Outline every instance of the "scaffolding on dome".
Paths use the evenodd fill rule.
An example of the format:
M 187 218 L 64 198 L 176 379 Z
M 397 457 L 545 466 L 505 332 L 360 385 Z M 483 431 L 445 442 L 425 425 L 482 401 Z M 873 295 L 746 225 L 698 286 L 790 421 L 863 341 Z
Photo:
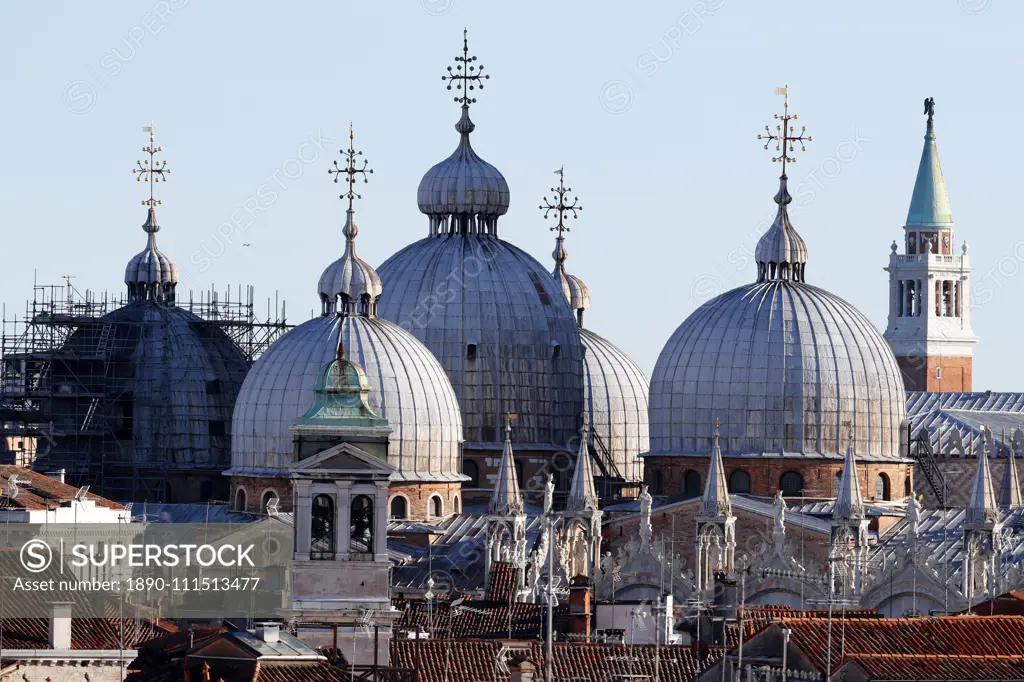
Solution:
M 66 285 L 35 285 L 23 317 L 9 316 L 5 305 L 0 330 L 0 461 L 50 472 L 64 470 L 68 484 L 89 485 L 111 497 L 167 502 L 166 486 L 158 454 L 208 475 L 215 473 L 216 462 L 196 460 L 189 434 L 177 434 L 183 429 L 201 429 L 211 452 L 216 441 L 218 453 L 228 447 L 230 434 L 213 427 L 224 415 L 208 416 L 209 424 L 173 422 L 162 400 L 178 383 L 198 378 L 179 376 L 181 369 L 167 366 L 171 348 L 154 347 L 174 344 L 173 331 L 140 339 L 139 319 L 111 314 L 129 304 L 126 296 L 77 290 L 66 275 Z M 241 375 L 287 329 L 284 304 L 268 300 L 265 318 L 257 315 L 253 288 L 239 286 L 236 290 L 212 291 L 177 302 L 174 307 L 196 316 L 200 335 L 219 337 L 219 329 L 244 358 Z M 219 380 L 206 380 L 206 393 L 215 397 L 220 391 Z M 147 394 L 137 385 L 147 376 L 157 377 Z M 143 430 L 132 423 L 144 418 L 151 420 Z M 225 404 L 217 409 L 230 419 L 230 406 Z

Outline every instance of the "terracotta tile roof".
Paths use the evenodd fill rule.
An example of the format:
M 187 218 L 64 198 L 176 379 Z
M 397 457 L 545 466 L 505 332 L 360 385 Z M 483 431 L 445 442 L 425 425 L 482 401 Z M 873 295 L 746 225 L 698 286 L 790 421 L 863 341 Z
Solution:
M 783 619 L 798 618 L 823 618 L 827 620 L 828 610 L 798 610 L 788 606 L 745 606 L 744 613 L 744 640 L 746 641 L 772 623 Z M 884 616 L 875 609 L 859 609 L 855 610 L 845 610 L 844 615 L 845 619 L 862 618 L 880 619 Z M 738 646 L 739 642 L 739 625 L 730 623 L 727 627 L 727 643 L 729 647 Z M 833 614 L 834 623 L 840 623 L 840 616 Z
M 394 627 L 396 631 L 430 631 L 436 637 L 510 638 L 519 639 L 535 639 L 546 629 L 547 605 L 521 602 L 472 601 L 467 598 L 462 603 L 463 608 L 457 607 L 453 609 L 449 601 L 433 603 L 432 612 L 424 600 L 394 601 L 395 607 L 402 610 L 402 615 Z M 556 631 L 564 628 L 568 615 L 568 603 L 557 605 L 554 615 Z
M 187 660 L 188 674 L 186 678 L 185 669 L 186 665 L 182 658 L 157 667 L 134 671 L 125 677 L 125 682 L 201 682 L 207 680 L 211 682 L 347 682 L 352 678 L 347 669 L 324 662 L 282 662 L 264 663 L 257 661 L 220 660 L 215 659 L 199 660 Z
M 509 602 L 513 600 L 518 580 L 518 570 L 513 564 L 506 562 L 497 562 L 492 565 L 487 593 L 487 600 L 498 602 Z
M 832 666 L 835 670 L 840 663 L 841 650 L 845 650 L 847 657 L 864 654 L 890 656 L 895 654 L 937 656 L 1003 656 L 1024 658 L 1024 617 L 1012 616 L 948 616 L 944 617 L 903 619 L 847 619 L 844 624 L 833 617 L 832 624 Z M 791 641 L 812 664 L 821 671 L 826 668 L 828 620 L 819 618 L 792 619 L 786 618 L 782 620 L 793 632 Z M 845 639 L 842 648 L 838 644 L 838 636 Z
M 988 600 L 981 602 L 956 615 L 972 614 L 984 616 L 995 615 L 1013 615 L 1024 616 L 1024 593 L 1013 590 Z
M 60 503 L 72 500 L 79 489 L 73 486 L 62 483 L 42 473 L 14 465 L 0 465 L 0 488 L 6 491 L 10 477 L 17 477 L 19 493 L 14 500 L 4 494 L 0 499 L 0 509 L 17 509 L 42 510 Z M 119 510 L 125 506 L 91 493 L 87 493 L 87 498 L 96 502 L 97 506 Z
M 1024 680 L 1024 658 L 1014 657 L 967 656 L 957 655 L 948 656 L 934 655 L 924 656 L 887 654 L 860 654 L 847 657 L 847 662 L 841 670 L 840 679 L 844 679 L 847 666 L 857 665 L 871 680 Z
M 496 659 L 503 643 L 492 640 L 411 640 L 391 639 L 391 665 L 400 667 L 417 668 L 420 674 L 419 682 L 473 682 L 495 678 Z M 554 643 L 554 679 L 584 682 L 603 682 L 616 676 L 635 676 L 654 679 L 656 646 L 571 643 Z M 720 651 L 712 651 L 707 659 L 699 661 L 689 646 L 661 646 L 660 650 L 659 679 L 663 682 L 688 682 L 720 658 Z M 545 644 L 537 641 L 527 643 L 529 660 L 537 667 L 536 679 L 543 679 L 545 672 Z
M 119 649 L 121 642 L 121 624 L 123 624 L 125 648 L 135 648 L 144 642 L 176 631 L 177 627 L 167 621 L 137 621 L 131 618 L 120 619 L 110 618 L 106 619 L 91 618 L 87 619 L 72 619 L 72 637 L 71 648 L 76 650 Z M 48 639 L 48 620 L 44 618 L 8 618 L 0 620 L 0 647 L 7 649 L 51 649 Z

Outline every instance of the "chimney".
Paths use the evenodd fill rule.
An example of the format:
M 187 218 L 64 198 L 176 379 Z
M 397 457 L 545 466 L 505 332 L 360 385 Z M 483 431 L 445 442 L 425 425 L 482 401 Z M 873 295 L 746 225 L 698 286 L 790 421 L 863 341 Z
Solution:
M 64 602 L 52 602 L 50 606 L 50 611 L 48 629 L 48 642 L 54 650 L 71 650 L 72 623 L 71 612 L 72 604 Z
M 716 571 L 714 575 L 714 593 L 713 612 L 714 616 L 713 643 L 725 645 L 726 639 L 726 630 L 725 626 L 727 622 L 735 622 L 738 614 L 737 587 L 737 580 L 725 573 Z
M 510 675 L 509 682 L 532 682 L 535 680 L 536 668 L 530 660 L 524 658 L 522 659 L 510 661 L 508 666 Z
M 66 469 L 62 468 L 52 472 L 47 472 L 46 475 L 61 483 L 65 483 Z
M 256 636 L 263 641 L 269 644 L 277 643 L 280 639 L 280 623 L 276 622 L 264 622 L 256 624 Z
M 591 591 L 588 578 L 584 576 L 577 576 L 570 582 L 569 607 L 569 632 L 589 638 L 591 630 Z

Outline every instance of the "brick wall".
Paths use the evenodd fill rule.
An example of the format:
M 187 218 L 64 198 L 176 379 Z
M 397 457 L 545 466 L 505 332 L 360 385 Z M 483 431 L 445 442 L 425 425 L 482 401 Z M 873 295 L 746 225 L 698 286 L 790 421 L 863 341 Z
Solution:
M 896 357 L 904 380 L 905 387 L 909 391 L 949 392 L 966 392 L 972 390 L 972 357 L 915 356 L 911 357 Z M 935 376 L 941 367 L 941 377 Z
M 750 494 L 757 496 L 773 497 L 779 488 L 782 475 L 788 471 L 796 471 L 803 476 L 805 497 L 832 497 L 835 478 L 842 468 L 842 462 L 837 460 L 815 460 L 772 458 L 734 458 L 724 457 L 727 481 L 734 471 L 746 471 L 750 480 Z M 687 473 L 695 470 L 700 476 L 701 492 L 706 481 L 710 458 L 678 457 L 647 457 L 645 465 L 645 478 L 653 494 L 677 495 L 683 492 Z M 867 500 L 876 499 L 876 478 L 880 475 L 887 477 L 889 482 L 889 499 L 898 500 L 904 496 L 906 479 L 913 476 L 912 464 L 859 462 L 857 467 L 863 496 Z M 661 490 L 657 489 L 660 472 Z

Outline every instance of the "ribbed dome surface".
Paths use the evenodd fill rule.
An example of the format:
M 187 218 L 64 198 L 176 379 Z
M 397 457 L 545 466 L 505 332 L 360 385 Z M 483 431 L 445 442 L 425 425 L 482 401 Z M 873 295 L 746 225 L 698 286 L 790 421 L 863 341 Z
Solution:
M 469 134 L 474 128 L 468 117 L 468 110 L 464 108 L 463 117 L 455 128 L 461 133 L 460 143 L 451 156 L 430 168 L 422 178 L 417 191 L 418 206 L 421 212 L 434 216 L 469 215 L 496 218 L 506 213 L 509 206 L 509 188 L 505 179 L 498 169 L 481 158 L 473 149 L 469 140 Z
M 648 380 L 639 367 L 624 353 L 609 341 L 589 330 L 581 329 L 581 337 L 586 350 L 584 365 L 584 386 L 586 410 L 590 416 L 591 429 L 598 435 L 624 477 L 629 480 L 643 480 L 640 454 L 649 450 L 648 405 Z
M 178 280 L 177 268 L 174 262 L 157 248 L 155 243 L 151 243 L 147 248 L 132 258 L 127 265 L 125 273 L 125 284 L 176 284 Z
M 351 208 L 347 213 L 346 222 L 343 228 L 343 233 L 346 238 L 346 248 L 343 256 L 329 265 L 324 271 L 318 283 L 318 292 L 322 300 L 334 301 L 341 295 L 358 301 L 362 296 L 369 296 L 373 301 L 379 297 L 383 288 L 380 278 L 372 267 L 356 255 L 354 239 L 358 233 Z
M 848 444 L 844 421 L 852 423 L 858 460 L 899 457 L 901 423 L 906 415 L 906 398 L 899 368 L 885 339 L 862 314 L 845 301 L 821 289 L 801 283 L 777 280 L 738 287 L 701 306 L 684 321 L 666 344 L 655 366 L 650 394 L 651 454 L 708 454 L 716 417 L 721 420 L 723 455 L 769 455 L 842 457 Z
M 587 310 L 590 306 L 589 290 L 583 281 L 579 278 L 573 275 L 555 270 L 555 277 L 556 281 L 561 287 L 564 295 L 569 303 L 571 310 Z
M 282 336 L 259 359 L 246 378 L 236 402 L 232 435 L 232 474 L 280 472 L 292 461 L 292 424 L 310 408 L 314 400 L 313 386 L 325 365 L 336 359 L 339 333 L 344 344 L 347 358 L 361 366 L 370 382 L 369 404 L 391 427 L 389 462 L 399 470 L 400 480 L 449 481 L 462 480 L 460 441 L 462 426 L 456 396 L 435 357 L 409 333 L 383 319 L 355 315 L 341 316 L 332 314 L 307 321 Z
M 446 234 L 424 238 L 399 251 L 377 269 L 387 285 L 378 308 L 379 315 L 393 321 L 419 338 L 439 359 L 459 398 L 466 443 L 484 443 L 499 450 L 506 411 L 518 413 L 513 436 L 514 442 L 563 449 L 576 437 L 582 408 L 582 346 L 572 312 L 549 273 L 534 258 L 514 246 L 489 235 Z
M 163 466 L 176 470 L 225 468 L 229 461 L 229 441 L 225 432 L 230 425 L 233 403 L 249 367 L 241 350 L 222 331 L 183 309 L 148 301 L 127 305 L 79 327 L 60 349 L 69 360 L 54 364 L 53 385 L 68 385 L 108 396 L 104 407 L 106 424 L 112 434 L 119 435 L 105 446 L 111 464 L 135 462 L 147 466 Z M 79 414 L 68 419 L 78 427 L 87 419 L 88 401 L 79 401 Z M 101 358 L 108 369 L 105 375 L 101 372 L 97 382 L 94 364 Z M 63 430 L 72 424 L 57 424 Z

